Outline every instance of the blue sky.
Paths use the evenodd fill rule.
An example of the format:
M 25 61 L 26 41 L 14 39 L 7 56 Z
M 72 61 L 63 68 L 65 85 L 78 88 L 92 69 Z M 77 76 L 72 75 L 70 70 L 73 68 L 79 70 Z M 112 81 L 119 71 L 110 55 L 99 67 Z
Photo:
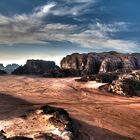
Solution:
M 61 59 L 66 55 L 76 52 L 82 53 L 91 52 L 112 51 L 112 50 L 126 53 L 127 52 L 140 52 L 140 9 L 140 0 L 0 0 L 0 63 L 6 64 L 16 62 L 14 63 L 24 64 L 27 59 L 37 59 L 54 60 L 58 64 Z

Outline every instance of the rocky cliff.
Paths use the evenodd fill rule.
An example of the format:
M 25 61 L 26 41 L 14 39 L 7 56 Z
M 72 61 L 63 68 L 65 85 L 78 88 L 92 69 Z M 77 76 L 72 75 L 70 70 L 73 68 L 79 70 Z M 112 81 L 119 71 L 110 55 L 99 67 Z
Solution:
M 75 53 L 71 55 L 68 55 L 62 59 L 61 64 L 61 68 L 63 69 L 67 69 L 80 70 L 82 75 L 82 73 L 87 74 L 93 74 L 109 72 L 119 71 L 123 71 L 140 69 L 140 53 L 126 54 L 116 52 L 112 51 L 112 52 L 95 53 L 81 54 Z
M 55 63 L 56 62 L 51 61 L 35 60 L 27 60 L 26 64 L 23 66 L 21 66 L 11 73 L 14 74 L 20 75 L 25 74 L 30 74 L 37 75 L 41 75 L 50 71 L 53 70 L 59 69 L 58 65 L 57 67 Z

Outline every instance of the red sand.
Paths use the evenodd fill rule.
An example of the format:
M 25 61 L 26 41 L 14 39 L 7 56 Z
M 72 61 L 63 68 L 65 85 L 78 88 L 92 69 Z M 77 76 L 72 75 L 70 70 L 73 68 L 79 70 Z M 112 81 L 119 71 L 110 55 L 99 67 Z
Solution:
M 21 76 L 0 76 L 0 119 L 2 120 L 11 119 L 16 117 L 43 104 L 48 104 L 54 106 L 61 107 L 67 110 L 72 118 L 79 122 L 78 128 L 82 135 L 76 140 L 122 140 L 133 139 L 140 140 L 140 98 L 136 97 L 130 98 L 126 97 L 114 96 L 108 93 L 102 92 L 92 88 L 90 83 L 79 83 L 75 82 L 74 78 L 64 78 L 60 79 L 52 78 L 44 78 Z

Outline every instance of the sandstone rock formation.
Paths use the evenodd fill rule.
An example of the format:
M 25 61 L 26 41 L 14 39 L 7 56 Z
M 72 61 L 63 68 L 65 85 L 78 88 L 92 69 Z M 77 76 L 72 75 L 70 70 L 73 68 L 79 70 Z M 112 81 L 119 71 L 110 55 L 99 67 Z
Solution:
M 71 55 L 68 55 L 62 59 L 61 64 L 61 68 L 60 68 L 54 64 L 56 63 L 52 61 L 34 60 L 28 60 L 26 64 L 16 69 L 12 74 L 22 75 L 24 74 L 41 75 L 45 77 L 59 77 L 78 76 L 83 76 L 87 75 L 103 73 L 112 72 L 126 72 L 132 70 L 136 70 L 140 69 L 140 53 L 126 54 L 115 52 L 111 51 L 113 52 L 94 53 L 82 54 L 75 53 Z
M 136 96 L 140 96 L 140 70 L 138 71 L 134 71 L 128 74 L 124 74 L 120 75 L 118 79 L 113 81 L 111 85 L 110 83 L 108 90 L 113 93 L 121 95 Z
M 72 119 L 69 116 L 69 115 L 64 109 L 52 107 L 47 105 L 45 105 L 28 114 L 26 114 L 20 117 L 10 120 L 0 121 L 1 127 L 2 128 L 3 128 L 0 133 L 0 140 L 73 140 L 73 139 L 75 135 L 75 131 Z
M 18 67 L 17 69 L 12 72 L 12 74 L 19 75 L 39 75 L 45 77 L 56 77 L 54 78 L 60 77 L 64 77 L 75 76 L 79 75 L 79 71 L 78 70 L 68 69 L 61 69 L 54 63 L 56 62 L 51 61 L 35 60 L 27 60 L 27 63 L 23 66 Z
M 26 64 L 23 66 L 21 66 L 11 73 L 13 74 L 20 75 L 24 74 L 39 75 L 43 75 L 45 73 L 50 72 L 48 71 L 59 69 L 58 65 L 57 67 L 55 63 L 56 62 L 51 61 L 35 60 L 27 60 Z
M 109 72 L 120 71 L 127 71 L 128 69 L 133 70 L 140 69 L 140 53 L 127 54 L 117 53 L 119 52 L 115 52 L 111 51 L 113 52 L 94 53 L 82 54 L 75 53 L 71 55 L 69 55 L 63 58 L 61 62 L 61 68 L 64 69 L 68 69 L 79 70 L 81 74 L 93 74 Z

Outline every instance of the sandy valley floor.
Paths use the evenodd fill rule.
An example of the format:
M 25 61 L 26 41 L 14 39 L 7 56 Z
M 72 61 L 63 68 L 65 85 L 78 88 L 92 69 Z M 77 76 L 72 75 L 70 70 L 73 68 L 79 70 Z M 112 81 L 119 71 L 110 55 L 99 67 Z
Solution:
M 81 136 L 76 140 L 127 140 L 131 139 L 138 140 L 140 139 L 140 98 L 135 97 L 131 98 L 117 96 L 111 95 L 107 93 L 96 90 L 96 85 L 94 82 L 86 83 L 81 83 L 75 82 L 74 78 L 64 78 L 60 79 L 48 78 L 30 77 L 24 76 L 0 76 L 0 121 L 12 119 L 25 113 L 39 106 L 46 104 L 46 103 L 50 105 L 63 108 L 67 110 L 72 118 L 78 123 L 79 132 L 81 133 Z

